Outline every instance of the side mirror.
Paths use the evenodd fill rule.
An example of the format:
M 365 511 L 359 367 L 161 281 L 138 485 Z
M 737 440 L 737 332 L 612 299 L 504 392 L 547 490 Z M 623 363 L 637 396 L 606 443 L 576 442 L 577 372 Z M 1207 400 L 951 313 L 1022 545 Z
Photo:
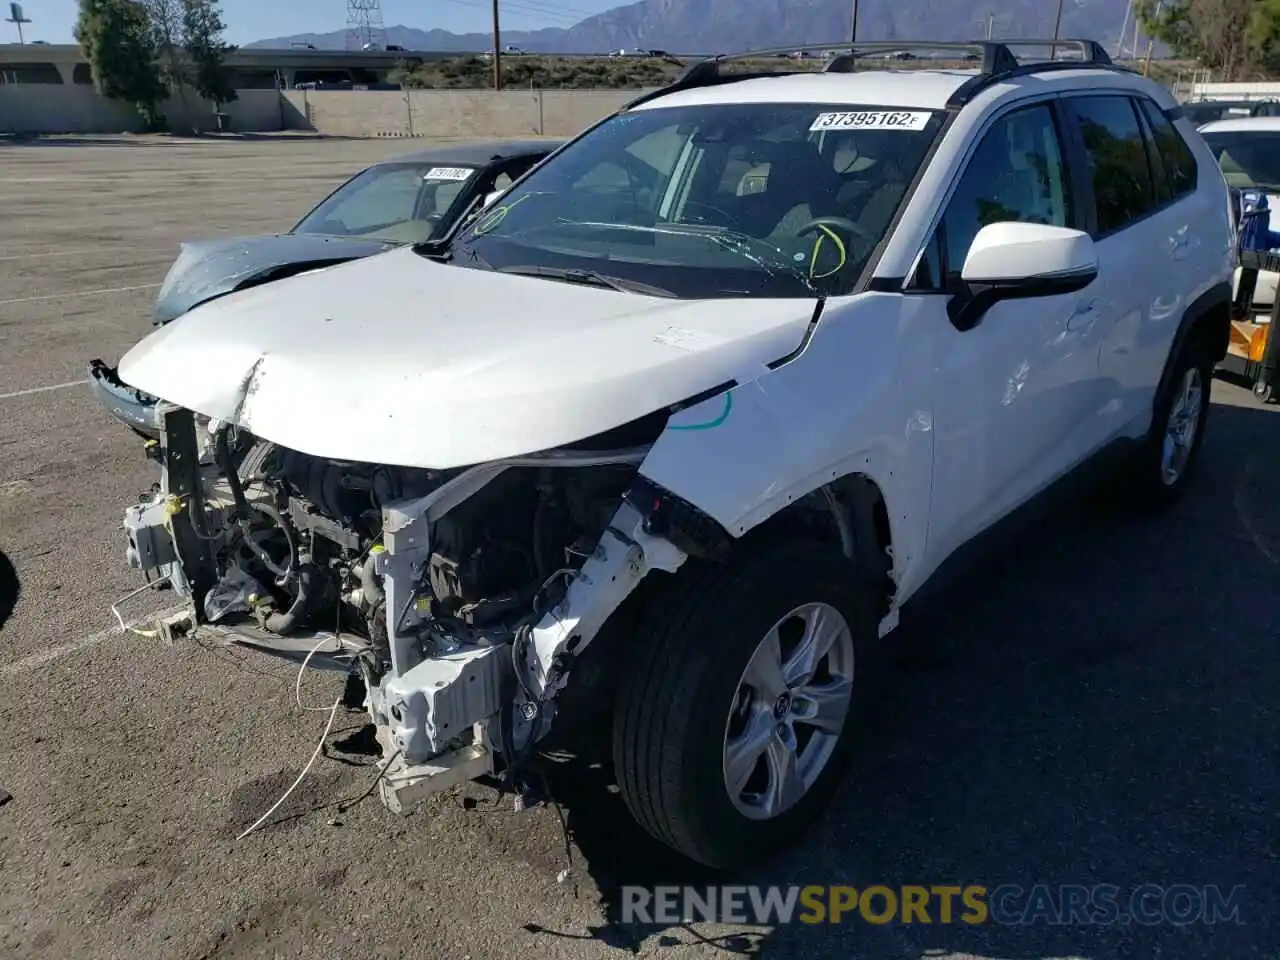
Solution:
M 500 197 L 502 196 L 505 190 L 500 189 L 491 191 L 487 194 L 485 196 L 481 209 L 488 207 Z
M 991 307 L 1002 300 L 1045 297 L 1068 294 L 1084 289 L 1096 278 L 1098 270 L 1096 251 L 1090 235 L 1079 230 L 1033 223 L 1007 222 L 986 225 L 976 235 L 962 268 L 960 288 L 947 306 L 950 319 L 961 330 L 971 329 Z

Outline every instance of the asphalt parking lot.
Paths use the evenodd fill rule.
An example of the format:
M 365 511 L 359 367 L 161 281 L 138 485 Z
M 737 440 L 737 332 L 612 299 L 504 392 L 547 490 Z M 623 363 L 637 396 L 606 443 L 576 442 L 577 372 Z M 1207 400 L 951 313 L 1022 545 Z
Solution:
M 97 408 L 81 378 L 89 358 L 113 359 L 148 332 L 149 305 L 181 239 L 283 229 L 361 163 L 412 148 L 403 141 L 184 141 L 128 139 L 0 146 L 0 690 L 0 784 L 14 799 L 0 806 L 0 955 L 15 958 L 496 958 L 743 954 L 856 958 L 1280 958 L 1280 766 L 1278 760 L 1280 652 L 1280 408 L 1260 409 L 1243 389 L 1217 382 L 1202 473 L 1189 500 L 1164 520 L 1136 520 L 1080 500 L 1028 531 L 1006 555 L 979 568 L 930 615 L 907 624 L 859 763 L 831 814 L 795 854 L 736 882 L 795 884 L 1088 884 L 1247 887 L 1240 925 L 1137 926 L 867 925 L 755 928 L 618 924 L 618 885 L 709 881 L 641 836 L 600 770 L 575 767 L 552 778 L 572 835 L 572 881 L 556 883 L 565 858 L 555 810 L 515 813 L 477 786 L 439 797 L 411 816 L 397 819 L 371 797 L 342 809 L 373 781 L 357 715 L 340 715 L 322 761 L 269 825 L 238 843 L 235 838 L 276 800 L 309 758 L 326 718 L 297 710 L 291 669 L 255 655 L 162 643 L 113 631 L 109 604 L 139 584 L 122 563 L 120 509 L 153 480 L 138 442 Z M 302 685 L 309 703 L 330 703 L 338 681 L 322 674 Z

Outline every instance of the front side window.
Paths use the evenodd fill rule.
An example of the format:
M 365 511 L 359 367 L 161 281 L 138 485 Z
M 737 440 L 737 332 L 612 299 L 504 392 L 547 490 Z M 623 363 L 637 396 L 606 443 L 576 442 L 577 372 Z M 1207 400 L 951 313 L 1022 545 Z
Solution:
M 292 233 L 375 239 L 406 243 L 424 242 L 443 232 L 451 221 L 461 198 L 477 174 L 476 168 L 426 163 L 375 166 L 351 179 L 310 213 L 293 229 Z
M 1206 132 L 1204 138 L 1219 164 L 1229 186 L 1244 189 L 1256 188 L 1280 192 L 1280 131 L 1242 131 Z
M 874 248 L 884 238 L 942 122 L 940 113 L 859 106 L 796 104 L 724 104 L 635 110 L 607 121 L 535 170 L 509 195 L 462 231 L 455 242 L 453 261 L 460 266 L 579 281 L 588 273 L 605 285 L 690 299 L 747 296 L 805 297 L 852 292 Z
M 1090 167 L 1097 214 L 1097 235 L 1101 237 L 1122 229 L 1151 212 L 1159 202 L 1147 155 L 1143 134 L 1132 101 L 1126 96 L 1073 97 L 1070 101 L 1079 124 Z
M 953 280 L 959 277 L 972 242 L 981 228 L 997 222 L 1025 222 L 1070 227 L 1074 222 L 1068 179 L 1053 114 L 1049 106 L 1039 105 L 1014 111 L 997 121 L 984 135 L 967 165 L 945 212 L 941 228 L 947 275 Z

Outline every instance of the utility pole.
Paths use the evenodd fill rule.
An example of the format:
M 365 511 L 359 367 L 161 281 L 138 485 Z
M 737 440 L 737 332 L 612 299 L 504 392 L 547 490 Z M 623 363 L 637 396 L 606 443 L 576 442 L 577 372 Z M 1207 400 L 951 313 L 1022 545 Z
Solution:
M 986 39 L 989 41 L 993 39 L 994 13 L 988 13 L 986 20 Z
M 1114 59 L 1118 60 L 1122 59 L 1123 55 L 1124 40 L 1128 30 L 1130 18 L 1133 12 L 1133 0 L 1128 0 L 1124 17 L 1119 37 L 1117 41 Z
M 500 31 L 499 0 L 492 0 L 493 40 L 493 81 L 495 90 L 500 90 L 502 86 Z
M 1056 55 L 1056 41 L 1059 39 L 1061 22 L 1063 14 L 1063 0 L 1058 0 L 1053 36 L 1055 43 L 1051 44 L 1050 55 L 1050 60 L 1054 59 Z
M 1154 36 L 1148 35 L 1148 43 L 1142 70 L 1142 74 L 1144 77 L 1149 75 L 1150 65 L 1152 57 L 1155 40 Z M 1157 22 L 1162 10 L 1163 0 L 1158 0 L 1154 12 L 1154 18 Z M 1135 42 L 1135 57 L 1137 56 L 1136 41 Z
M 857 37 L 857 31 L 859 7 L 859 0 L 853 0 L 852 7 L 851 43 L 856 43 Z

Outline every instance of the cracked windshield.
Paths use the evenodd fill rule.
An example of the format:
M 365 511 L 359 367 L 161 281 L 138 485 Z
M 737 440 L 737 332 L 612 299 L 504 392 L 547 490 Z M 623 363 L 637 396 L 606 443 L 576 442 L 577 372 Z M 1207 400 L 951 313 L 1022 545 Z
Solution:
M 941 123 L 936 112 L 815 104 L 727 104 L 714 107 L 643 109 L 610 120 L 565 149 L 554 162 L 538 170 L 460 234 L 452 257 L 458 265 L 684 299 L 745 296 L 803 297 L 851 292 L 874 247 L 883 239 Z

